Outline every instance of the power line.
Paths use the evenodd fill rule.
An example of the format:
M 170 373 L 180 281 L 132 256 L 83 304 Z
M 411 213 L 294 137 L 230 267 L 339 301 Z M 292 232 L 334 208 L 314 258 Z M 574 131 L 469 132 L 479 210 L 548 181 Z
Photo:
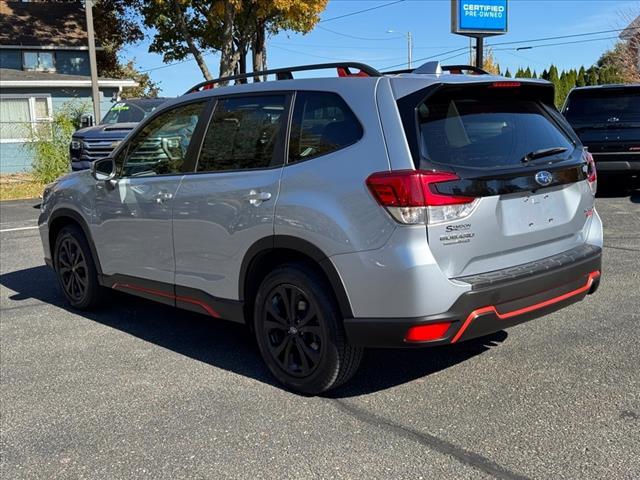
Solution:
M 561 42 L 545 44 L 529 46 L 525 47 L 517 47 L 503 48 L 493 49 L 493 51 L 511 51 L 528 50 L 542 47 L 557 46 L 574 44 L 592 42 L 597 41 L 615 39 L 619 37 L 615 36 L 611 36 L 609 37 L 604 37 L 592 39 L 587 39 L 568 42 Z
M 398 0 L 381 5 L 376 6 L 361 10 L 352 12 L 342 15 L 321 20 L 319 23 L 323 23 L 349 17 L 374 10 L 400 3 L 402 3 L 406 0 Z
M 558 36 L 542 38 L 525 40 L 504 42 L 495 43 L 485 46 L 489 47 L 493 46 L 508 45 L 514 44 L 535 42 L 568 38 L 578 37 L 608 33 L 619 32 L 629 29 L 640 29 L 640 27 L 629 27 L 631 28 L 617 29 L 607 30 L 577 34 Z
M 432 59 L 453 53 L 459 52 L 463 50 L 468 53 L 469 46 L 464 46 L 466 47 L 461 47 L 456 49 L 425 57 L 414 59 L 413 62 L 419 62 Z M 405 62 L 398 64 L 382 67 L 381 70 L 385 70 L 405 65 L 407 62 Z
M 396 39 L 405 38 L 405 36 L 398 36 L 379 38 L 372 38 L 362 37 L 344 33 L 326 28 L 327 27 L 316 26 L 316 28 L 322 30 L 341 36 L 348 38 L 367 41 L 387 41 Z
M 329 60 L 338 61 L 351 61 L 351 58 L 346 58 L 332 57 L 320 55 L 312 54 L 305 52 L 287 48 L 274 45 L 272 45 L 274 48 L 285 51 L 302 55 L 318 58 Z M 389 59 L 381 59 L 377 61 L 384 61 L 397 60 L 405 57 L 394 57 Z

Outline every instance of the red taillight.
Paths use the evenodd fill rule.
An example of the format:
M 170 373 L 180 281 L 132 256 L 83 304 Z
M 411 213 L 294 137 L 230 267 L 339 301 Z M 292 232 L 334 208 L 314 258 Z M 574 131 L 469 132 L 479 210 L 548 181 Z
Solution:
M 502 82 L 493 82 L 491 86 L 489 87 L 494 88 L 516 88 L 521 86 L 521 82 L 519 82 L 500 81 Z
M 454 174 L 445 172 L 435 172 L 415 170 L 403 170 L 405 171 L 382 172 L 372 174 L 367 180 L 367 185 L 379 203 L 386 207 L 419 207 L 452 205 L 469 203 L 473 201 L 473 197 L 442 194 L 436 190 L 435 185 L 444 182 L 459 180 L 459 177 Z
M 422 342 L 438 340 L 444 337 L 451 324 L 450 322 L 440 322 L 438 323 L 434 323 L 423 325 L 414 326 L 409 329 L 405 337 L 405 341 L 410 342 Z
M 437 223 L 459 219 L 470 214 L 477 203 L 475 198 L 471 197 L 449 194 L 443 194 L 436 189 L 436 184 L 453 181 L 460 179 L 453 173 L 412 170 L 397 171 L 373 173 L 366 181 L 368 187 L 379 204 L 384 207 L 393 217 L 398 222 L 404 224 L 414 224 Z
M 597 190 L 597 171 L 595 162 L 591 153 L 585 150 L 583 156 L 586 162 L 587 166 L 587 170 L 586 172 L 587 176 L 587 180 L 594 196 Z

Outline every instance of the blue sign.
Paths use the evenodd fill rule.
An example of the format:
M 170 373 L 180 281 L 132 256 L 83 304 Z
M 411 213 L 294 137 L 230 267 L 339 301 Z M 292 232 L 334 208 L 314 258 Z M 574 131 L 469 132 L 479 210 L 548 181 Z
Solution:
M 491 35 L 506 33 L 507 29 L 507 0 L 453 0 L 452 11 L 452 31 L 455 33 L 468 34 L 473 33 Z

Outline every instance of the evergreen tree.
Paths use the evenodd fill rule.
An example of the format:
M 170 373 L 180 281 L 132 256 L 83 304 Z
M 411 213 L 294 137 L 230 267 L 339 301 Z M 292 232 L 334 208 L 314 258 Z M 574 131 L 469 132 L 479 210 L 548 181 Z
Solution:
M 540 78 L 545 80 L 549 80 L 549 71 L 548 73 L 547 69 L 544 69 L 540 76 Z
M 507 68 L 504 74 L 504 76 L 508 78 L 512 78 L 512 75 L 509 69 L 510 68 Z
M 586 74 L 584 66 L 581 66 L 578 72 L 576 80 L 576 84 L 579 88 L 580 87 L 586 86 Z
M 532 74 L 530 69 L 528 66 L 524 72 L 524 78 L 532 78 Z
M 599 83 L 599 79 L 597 69 L 594 67 L 590 67 L 587 71 L 587 80 L 586 82 L 587 86 L 591 86 L 598 85 Z

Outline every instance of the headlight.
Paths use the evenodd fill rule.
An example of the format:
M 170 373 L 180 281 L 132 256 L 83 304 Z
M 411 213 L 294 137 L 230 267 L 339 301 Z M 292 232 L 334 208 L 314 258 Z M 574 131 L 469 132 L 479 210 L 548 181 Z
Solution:
M 80 150 L 82 146 L 82 142 L 79 140 L 72 140 L 71 143 L 71 149 L 74 150 Z

